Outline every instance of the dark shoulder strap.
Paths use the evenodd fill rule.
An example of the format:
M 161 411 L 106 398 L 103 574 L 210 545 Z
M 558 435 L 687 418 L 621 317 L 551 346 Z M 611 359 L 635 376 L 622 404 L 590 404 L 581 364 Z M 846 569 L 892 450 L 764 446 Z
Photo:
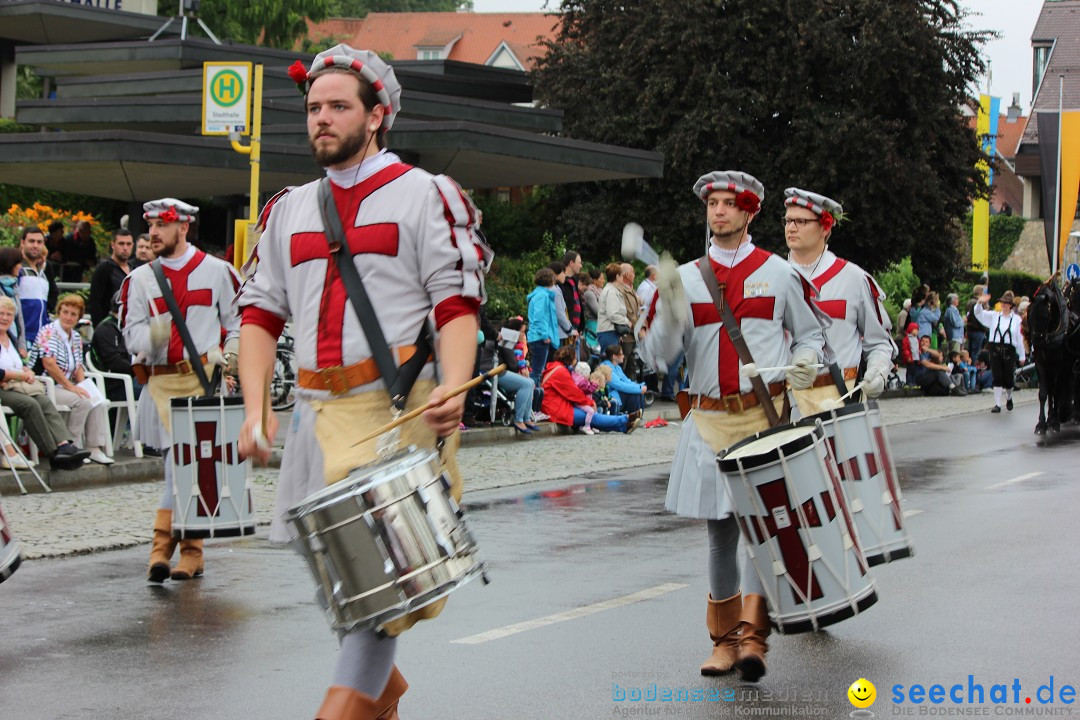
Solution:
M 207 377 L 200 358 L 200 354 L 195 345 L 188 329 L 184 316 L 180 310 L 170 285 L 163 271 L 160 258 L 151 262 L 151 267 L 175 326 L 185 347 L 192 370 L 196 373 L 206 396 L 214 395 L 219 376 L 215 369 L 213 382 Z
M 742 334 L 741 329 L 730 308 L 724 301 L 723 295 L 710 263 L 710 258 L 706 254 L 698 263 L 704 282 L 721 316 L 723 328 L 727 333 L 735 349 L 741 362 L 745 365 L 753 363 L 753 358 Z M 772 428 L 781 423 L 764 382 L 758 374 L 750 379 L 754 391 Z
M 353 259 L 328 178 L 324 178 L 319 184 L 319 204 L 331 253 L 336 259 L 345 289 L 366 337 L 374 360 L 395 408 L 401 411 L 405 407 L 409 393 L 431 353 L 432 347 L 428 325 L 425 320 L 416 342 L 417 352 L 398 369 Z

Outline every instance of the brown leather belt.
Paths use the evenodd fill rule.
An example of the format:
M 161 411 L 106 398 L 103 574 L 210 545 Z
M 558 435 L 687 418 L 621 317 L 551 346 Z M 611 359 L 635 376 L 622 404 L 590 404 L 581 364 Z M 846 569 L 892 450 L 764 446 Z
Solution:
M 347 367 L 336 366 L 312 370 L 301 368 L 298 374 L 298 383 L 301 388 L 327 391 L 339 396 L 354 388 L 373 382 L 379 378 L 380 374 L 374 358 L 368 358 Z M 413 344 L 395 347 L 399 365 L 404 363 L 416 353 L 416 348 Z M 434 359 L 429 355 L 429 361 Z
M 812 387 L 817 388 L 829 386 L 835 384 L 831 374 L 828 373 L 817 376 Z M 845 368 L 843 371 L 843 377 L 845 381 L 856 380 L 858 373 L 858 368 Z
M 139 380 L 140 376 L 147 379 L 153 376 L 177 374 L 186 375 L 194 372 L 191 360 L 185 359 L 177 363 L 164 365 L 148 365 L 134 364 L 132 367 L 134 376 L 141 384 L 145 384 L 145 380 Z M 206 365 L 208 359 L 207 354 L 202 354 L 199 359 L 201 364 Z
M 720 411 L 735 414 L 739 414 L 748 409 L 759 405 L 760 401 L 754 392 L 728 395 L 719 398 L 689 394 L 689 409 L 697 408 L 708 411 Z M 785 382 L 776 382 L 768 385 L 767 388 L 770 396 L 775 397 L 781 394 L 785 389 Z

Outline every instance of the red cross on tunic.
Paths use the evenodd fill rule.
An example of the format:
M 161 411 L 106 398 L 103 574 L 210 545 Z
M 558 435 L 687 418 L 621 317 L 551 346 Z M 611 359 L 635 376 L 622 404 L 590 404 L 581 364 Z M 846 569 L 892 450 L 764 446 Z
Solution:
M 826 314 L 831 318 L 841 320 L 845 319 L 847 314 L 847 300 L 841 299 L 815 300 L 815 304 Z M 837 276 L 846 265 L 847 261 L 838 258 L 825 272 L 813 279 L 812 283 L 820 294 L 825 284 Z
M 804 541 L 798 529 L 803 528 L 798 511 L 791 503 L 784 477 L 755 487 L 767 512 L 763 518 L 749 518 L 749 524 L 758 545 L 776 537 L 785 569 L 797 588 L 791 588 L 795 604 L 804 604 L 803 597 L 813 600 L 820 599 L 823 594 L 812 568 Z M 813 497 L 801 504 L 800 509 L 805 515 L 808 527 L 820 527 L 822 524 Z M 762 523 L 768 536 L 762 535 Z
M 709 262 L 723 291 L 724 302 L 728 304 L 738 323 L 745 318 L 773 319 L 776 297 L 745 297 L 744 282 L 769 259 L 771 253 L 756 247 L 751 254 L 732 268 L 718 264 L 710 258 Z M 725 328 L 721 328 L 719 337 L 718 368 L 719 385 L 722 395 L 740 394 L 739 358 Z M 695 327 L 721 323 L 720 311 L 713 302 L 690 304 Z
M 323 368 L 343 365 L 343 343 L 342 336 L 348 298 L 336 261 L 330 261 L 330 249 L 324 231 L 294 233 L 290 238 L 290 262 L 293 267 L 312 260 L 327 260 L 318 320 L 317 367 Z M 395 257 L 398 253 L 399 232 L 397 223 L 379 223 L 356 227 L 355 222 L 361 203 L 374 192 L 402 176 L 414 168 L 406 164 L 398 163 L 385 168 L 351 188 L 341 188 L 331 183 L 334 198 L 352 254 L 378 254 Z
M 186 323 L 188 309 L 194 306 L 214 306 L 213 293 L 210 289 L 188 289 L 188 281 L 192 271 L 205 259 L 205 253 L 197 250 L 191 260 L 183 267 L 178 270 L 174 270 L 162 265 L 163 270 L 179 308 L 183 314 Z M 174 321 L 171 332 L 167 360 L 169 364 L 180 363 L 184 358 L 184 345 Z M 153 305 L 157 313 L 162 314 L 169 311 L 163 297 L 152 298 Z
M 222 463 L 231 466 L 236 466 L 241 462 L 235 442 L 226 444 L 224 448 L 216 443 L 218 423 L 211 421 L 206 422 L 195 422 L 195 444 L 180 443 L 174 444 L 173 451 L 178 466 L 186 466 L 195 461 L 197 468 L 197 484 L 203 501 L 197 504 L 197 517 L 218 516 L 220 503 L 217 464 Z

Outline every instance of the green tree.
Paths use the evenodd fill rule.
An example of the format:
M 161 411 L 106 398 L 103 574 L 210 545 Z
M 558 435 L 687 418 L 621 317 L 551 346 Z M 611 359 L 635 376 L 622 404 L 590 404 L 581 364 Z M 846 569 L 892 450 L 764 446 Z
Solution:
M 307 19 L 317 22 L 327 17 L 332 0 L 246 0 L 240 3 L 233 0 L 202 0 L 198 15 L 216 36 L 248 44 L 260 43 L 266 46 L 278 48 L 290 48 L 307 33 Z M 160 0 L 158 15 L 173 16 L 177 14 L 178 0 Z M 192 33 L 202 32 L 196 25 Z
M 982 151 L 957 110 L 983 68 L 976 50 L 990 34 L 962 29 L 963 13 L 955 0 L 689 0 L 678 3 L 626 3 L 621 0 L 563 0 L 561 29 L 534 73 L 539 101 L 565 110 L 564 130 L 569 137 L 660 151 L 666 156 L 663 179 L 581 184 L 559 188 L 555 198 L 561 209 L 558 231 L 583 250 L 611 251 L 624 221 L 635 220 L 645 225 L 650 241 L 686 260 L 704 250 L 704 211 L 690 189 L 698 176 L 715 169 L 742 169 L 762 179 L 767 191 L 763 214 L 752 227 L 756 241 L 773 250 L 782 249 L 782 189 L 794 185 L 818 191 L 842 201 L 849 217 L 833 234 L 836 250 L 870 270 L 882 269 L 910 254 L 915 272 L 933 285 L 957 271 L 962 253 L 961 219 L 972 198 L 987 191 L 974 166 Z

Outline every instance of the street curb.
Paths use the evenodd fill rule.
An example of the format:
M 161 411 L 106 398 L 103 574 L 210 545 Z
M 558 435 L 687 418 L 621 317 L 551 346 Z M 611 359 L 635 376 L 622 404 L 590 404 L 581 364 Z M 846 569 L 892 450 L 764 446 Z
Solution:
M 164 479 L 162 458 L 145 457 L 140 459 L 126 453 L 119 453 L 116 463 L 108 466 L 91 463 L 74 470 L 55 470 L 50 468 L 48 461 L 43 459 L 37 466 L 38 473 L 53 491 L 65 491 L 129 483 L 144 482 Z M 18 495 L 20 491 L 11 470 L 1 469 L 0 474 L 0 495 Z M 46 492 L 28 470 L 19 469 L 19 476 L 29 493 L 42 493 Z

